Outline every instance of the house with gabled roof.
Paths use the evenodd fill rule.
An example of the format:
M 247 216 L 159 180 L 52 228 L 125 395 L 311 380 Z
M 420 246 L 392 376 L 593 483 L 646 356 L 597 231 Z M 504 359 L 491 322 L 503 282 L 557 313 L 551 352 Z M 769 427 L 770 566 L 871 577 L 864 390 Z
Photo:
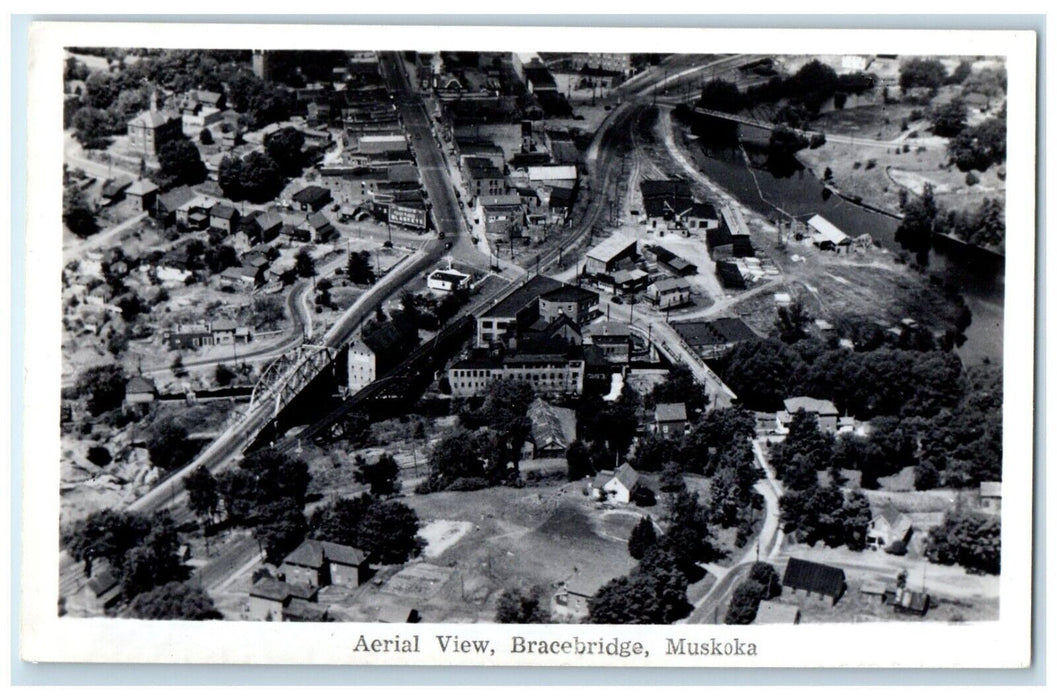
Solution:
M 654 425 L 654 430 L 665 437 L 680 437 L 686 432 L 687 422 L 687 413 L 685 403 L 659 403 L 655 406 Z
M 142 376 L 136 376 L 129 379 L 126 384 L 125 391 L 125 403 L 130 405 L 134 404 L 151 403 L 157 398 L 158 392 L 156 387 L 152 381 Z
M 781 434 L 786 434 L 794 416 L 800 411 L 816 417 L 820 430 L 833 433 L 837 431 L 839 413 L 832 401 L 805 396 L 787 398 L 783 402 L 784 410 L 776 412 L 777 432 Z
M 981 481 L 979 487 L 979 501 L 981 509 L 989 513 L 999 513 L 1001 510 L 1001 482 L 997 481 Z
M 882 550 L 900 543 L 906 545 L 912 534 L 912 522 L 906 514 L 899 511 L 891 503 L 887 503 L 882 506 L 873 510 L 873 516 L 869 524 L 866 535 L 866 546 L 873 550 Z
M 625 462 L 616 471 L 604 470 L 595 475 L 591 483 L 591 494 L 594 499 L 619 503 L 630 503 L 631 495 L 640 478 L 639 474 L 629 463 Z
M 295 601 L 300 601 L 304 603 L 313 603 L 317 602 L 318 588 L 307 584 L 291 583 L 266 576 L 256 581 L 250 591 L 247 606 L 251 619 L 279 621 L 283 618 L 284 609 L 291 605 Z
M 367 556 L 361 549 L 326 541 L 307 539 L 285 558 L 279 570 L 284 574 L 288 583 L 301 584 L 317 587 L 332 585 L 356 587 L 367 581 L 371 574 Z
M 847 587 L 844 569 L 792 557 L 787 563 L 782 582 L 783 588 L 794 594 L 801 592 L 809 595 L 814 594 L 823 599 L 829 598 L 834 605 L 841 598 Z

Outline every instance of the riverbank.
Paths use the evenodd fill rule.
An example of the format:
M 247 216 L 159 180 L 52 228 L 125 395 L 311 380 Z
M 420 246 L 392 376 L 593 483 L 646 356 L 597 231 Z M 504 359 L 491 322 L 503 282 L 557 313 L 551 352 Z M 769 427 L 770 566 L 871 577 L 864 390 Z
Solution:
M 753 243 L 761 254 L 772 258 L 790 284 L 789 292 L 799 295 L 818 319 L 850 314 L 880 320 L 896 313 L 894 321 L 909 316 L 924 326 L 943 330 L 953 323 L 960 307 L 947 298 L 943 288 L 949 284 L 963 295 L 974 319 L 958 352 L 968 364 L 1002 360 L 1003 277 L 1001 264 L 978 268 L 944 245 L 937 245 L 922 272 L 900 261 L 912 262 L 915 256 L 903 252 L 894 235 L 900 220 L 878 207 L 864 207 L 850 200 L 851 192 L 842 197 L 823 184 L 811 166 L 784 176 L 775 175 L 762 166 L 752 164 L 739 145 L 706 145 L 690 135 L 684 125 L 673 124 L 674 135 L 664 134 L 669 149 L 675 148 L 694 174 L 687 173 L 696 183 L 708 183 L 709 197 L 721 193 L 719 199 L 752 210 Z M 818 213 L 853 237 L 866 233 L 882 248 L 839 257 L 779 239 L 772 221 L 791 216 L 803 220 Z M 763 317 L 765 310 L 752 315 Z

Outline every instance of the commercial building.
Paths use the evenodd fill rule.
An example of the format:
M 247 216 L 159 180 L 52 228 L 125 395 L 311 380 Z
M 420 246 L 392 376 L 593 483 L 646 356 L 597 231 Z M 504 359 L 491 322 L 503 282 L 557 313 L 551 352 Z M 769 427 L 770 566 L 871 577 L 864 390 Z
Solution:
M 475 343 L 476 347 L 484 347 L 516 337 L 517 327 L 530 325 L 539 317 L 539 297 L 563 286 L 561 282 L 547 277 L 537 275 L 518 288 L 512 291 L 487 310 L 478 316 Z
M 612 272 L 622 261 L 634 259 L 637 255 L 637 240 L 626 236 L 615 235 L 598 244 L 586 254 L 585 273 L 589 275 L 595 275 Z
M 684 342 L 705 360 L 713 359 L 722 355 L 739 343 L 758 339 L 757 334 L 739 318 L 721 318 L 713 321 L 672 323 L 672 327 Z
M 585 365 L 582 356 L 577 357 L 575 353 L 564 354 L 556 353 L 516 353 L 500 358 L 469 359 L 455 363 L 447 373 L 453 396 L 458 398 L 474 396 L 483 392 L 491 381 L 498 378 L 516 379 L 528 383 L 537 396 L 581 395 L 583 388 Z
M 578 326 L 588 322 L 589 311 L 599 303 L 599 296 L 596 292 L 572 285 L 564 285 L 558 288 L 540 295 L 539 300 L 539 317 L 547 322 L 553 321 L 561 315 L 573 320 Z

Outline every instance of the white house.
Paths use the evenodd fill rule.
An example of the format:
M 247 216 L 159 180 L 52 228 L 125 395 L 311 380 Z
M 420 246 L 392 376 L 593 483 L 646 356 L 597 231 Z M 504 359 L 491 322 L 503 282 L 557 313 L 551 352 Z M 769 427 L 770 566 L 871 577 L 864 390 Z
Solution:
M 912 522 L 906 514 L 897 510 L 889 503 L 876 510 L 867 530 L 866 541 L 867 547 L 874 550 L 884 549 L 898 542 L 905 544 L 909 541 L 912 531 Z
M 639 474 L 631 465 L 625 462 L 617 471 L 605 470 L 598 473 L 594 478 L 591 485 L 591 494 L 593 498 L 620 503 L 630 503 L 631 494 L 639 479 Z

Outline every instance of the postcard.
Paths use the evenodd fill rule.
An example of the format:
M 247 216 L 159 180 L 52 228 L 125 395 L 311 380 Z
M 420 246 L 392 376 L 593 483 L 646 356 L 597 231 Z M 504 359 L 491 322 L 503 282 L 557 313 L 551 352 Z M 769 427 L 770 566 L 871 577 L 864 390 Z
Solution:
M 555 666 L 1023 668 L 1031 659 L 1036 35 L 1026 31 L 734 30 L 37 22 L 30 29 L 21 652 L 30 661 Z

